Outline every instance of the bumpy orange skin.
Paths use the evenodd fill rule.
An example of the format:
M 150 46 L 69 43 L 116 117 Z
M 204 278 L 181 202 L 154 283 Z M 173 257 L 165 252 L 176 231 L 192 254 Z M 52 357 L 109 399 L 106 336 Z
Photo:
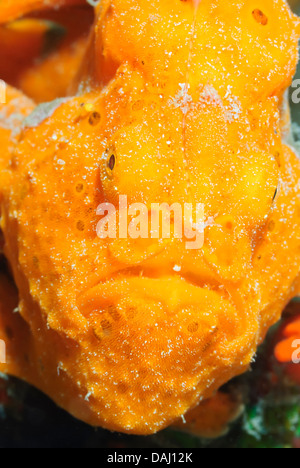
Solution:
M 89 409 L 87 404 L 80 394 L 79 396 L 73 381 L 65 373 L 60 373 L 57 364 L 56 357 L 60 353 L 61 346 L 64 347 L 64 340 L 60 338 L 57 342 L 56 336 L 50 331 L 45 332 L 45 325 L 43 321 L 40 321 L 41 329 L 40 339 L 36 340 L 27 323 L 18 312 L 19 302 L 19 297 L 18 292 L 13 283 L 5 274 L 0 273 L 0 339 L 5 342 L 6 354 L 6 364 L 1 364 L 1 371 L 26 379 L 27 382 L 37 387 L 42 391 L 51 395 L 57 393 L 57 400 L 65 409 L 71 413 L 76 413 L 80 419 L 87 419 L 89 414 Z M 52 351 L 55 347 L 56 352 L 45 355 L 45 346 L 49 346 Z M 47 340 L 43 344 L 43 337 Z M 39 370 L 37 373 L 37 366 L 39 366 Z
M 91 424 L 125 432 L 148 434 L 163 429 L 203 399 L 210 397 L 223 383 L 246 370 L 268 328 L 278 320 L 285 305 L 300 289 L 300 163 L 293 150 L 281 141 L 285 115 L 281 117 L 279 109 L 296 67 L 299 23 L 282 0 L 264 1 L 263 24 L 253 12 L 257 6 L 253 1 L 202 0 L 196 9 L 193 1 L 129 0 L 103 0 L 97 10 L 98 20 L 89 50 L 90 56 L 82 70 L 81 94 L 63 103 L 43 122 L 36 113 L 25 121 L 19 135 L 7 145 L 2 180 L 1 224 L 5 239 L 4 251 L 12 269 L 19 293 L 21 318 L 27 323 L 36 351 L 31 356 L 31 372 L 8 365 L 4 369 L 32 382 L 75 415 Z M 213 220 L 206 229 L 204 249 L 188 251 L 183 240 L 100 240 L 96 233 L 98 205 L 103 202 L 118 203 L 118 195 L 128 195 L 128 203 L 204 203 L 207 219 Z M 114 170 L 109 171 L 108 162 L 113 154 L 117 160 Z M 7 139 L 7 130 L 0 130 L 0 138 Z

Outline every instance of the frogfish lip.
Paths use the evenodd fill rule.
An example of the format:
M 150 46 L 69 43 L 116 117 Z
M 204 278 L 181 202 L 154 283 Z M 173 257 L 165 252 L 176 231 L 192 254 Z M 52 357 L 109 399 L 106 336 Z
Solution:
M 80 294 L 77 298 L 77 304 L 79 309 L 85 316 L 97 310 L 102 310 L 108 307 L 117 305 L 124 301 L 136 303 L 142 306 L 148 304 L 158 303 L 163 304 L 168 310 L 174 310 L 179 307 L 192 306 L 199 307 L 203 298 L 203 291 L 209 292 L 207 285 L 199 280 L 196 275 L 190 274 L 185 275 L 183 274 L 168 273 L 162 276 L 150 276 L 141 268 L 132 273 L 120 272 L 107 279 L 104 279 Z
M 169 330 L 177 329 L 177 336 L 188 334 L 198 341 L 212 335 L 217 331 L 219 319 L 215 310 L 216 298 L 219 303 L 218 312 L 222 309 L 221 302 L 222 300 L 216 292 L 192 284 L 185 279 L 175 275 L 171 275 L 158 278 L 151 278 L 143 276 L 118 276 L 100 283 L 88 290 L 78 297 L 77 304 L 80 311 L 87 320 L 93 334 L 105 349 L 113 348 L 124 339 L 129 340 L 130 346 L 136 349 L 136 335 L 140 335 L 138 341 L 142 340 L 142 337 L 151 335 L 155 350 L 160 342 L 159 334 L 164 334 Z M 162 343 L 158 346 L 163 350 L 168 346 Z

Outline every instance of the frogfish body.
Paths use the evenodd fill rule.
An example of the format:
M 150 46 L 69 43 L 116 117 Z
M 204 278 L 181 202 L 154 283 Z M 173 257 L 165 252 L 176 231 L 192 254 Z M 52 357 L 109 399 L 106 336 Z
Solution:
M 26 80 L 27 97 L 23 94 L 24 75 L 19 76 L 19 90 L 7 85 L 7 101 L 0 106 L 0 193 L 2 248 L 11 274 L 0 276 L 0 337 L 7 345 L 7 358 L 0 371 L 20 377 L 47 393 L 57 404 L 89 424 L 128 433 L 150 434 L 165 428 L 212 395 L 227 381 L 247 370 L 269 327 L 278 321 L 286 304 L 300 292 L 300 161 L 292 145 L 285 94 L 295 72 L 300 23 L 283 0 L 265 0 L 261 11 L 253 0 L 186 0 L 101 0 L 95 8 L 95 19 L 90 35 L 72 50 L 80 63 L 64 96 L 59 93 L 66 88 L 62 75 L 53 82 L 53 102 L 37 106 L 43 99 L 42 87 L 38 90 Z M 184 240 L 172 235 L 166 239 L 100 239 L 97 234 L 98 208 L 103 202 L 117 206 L 120 195 L 127 197 L 128 204 L 143 203 L 150 211 L 151 203 L 202 203 L 205 210 L 204 246 L 197 250 L 188 250 Z M 6 27 L 24 15 L 40 10 L 46 18 L 57 5 L 60 13 L 86 7 L 83 2 L 0 1 L 0 23 Z M 72 53 L 69 45 L 59 51 L 56 60 L 62 62 Z M 30 72 L 34 80 L 43 69 L 41 65 Z

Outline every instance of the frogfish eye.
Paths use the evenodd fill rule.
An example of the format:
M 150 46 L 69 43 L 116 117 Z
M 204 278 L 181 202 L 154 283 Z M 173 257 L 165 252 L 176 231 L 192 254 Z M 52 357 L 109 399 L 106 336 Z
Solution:
M 106 152 L 106 172 L 109 177 L 112 177 L 113 175 L 113 171 L 115 168 L 117 159 L 115 150 L 114 146 L 107 148 Z

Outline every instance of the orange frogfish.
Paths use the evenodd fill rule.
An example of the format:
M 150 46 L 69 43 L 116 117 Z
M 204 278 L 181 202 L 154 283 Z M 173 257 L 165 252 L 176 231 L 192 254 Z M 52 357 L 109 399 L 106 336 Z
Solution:
M 285 305 L 300 292 L 300 164 L 290 132 L 286 94 L 297 65 L 300 23 L 283 0 L 200 0 L 104 0 L 89 2 L 94 8 L 83 1 L 0 1 L 0 28 L 7 39 L 3 50 L 15 51 L 14 40 L 21 46 L 34 38 L 42 45 L 47 18 L 58 23 L 61 17 L 68 34 L 57 50 L 46 56 L 27 47 L 31 65 L 19 67 L 17 59 L 6 71 L 6 102 L 0 106 L 0 181 L 1 245 L 9 270 L 0 281 L 0 338 L 6 344 L 6 363 L 0 365 L 0 371 L 23 379 L 36 386 L 74 416 L 90 424 L 117 431 L 144 435 L 154 433 L 173 424 L 207 398 L 211 398 L 224 383 L 247 370 L 270 326 L 279 320 Z M 204 232 L 204 245 L 197 249 L 187 249 L 185 239 L 175 235 L 174 230 L 166 238 L 121 236 L 100 238 L 97 229 L 100 205 L 115 206 L 120 219 L 119 199 L 125 196 L 129 206 L 140 202 L 148 211 L 153 204 L 203 204 L 205 213 L 203 223 L 193 223 L 195 232 Z M 78 32 L 67 18 L 85 11 L 86 31 Z
M 293 314 L 292 317 L 283 323 L 279 330 L 274 351 L 274 354 L 278 362 L 283 365 L 284 373 L 293 381 L 298 384 L 300 384 L 300 330 L 299 303 L 292 303 L 290 309 Z

